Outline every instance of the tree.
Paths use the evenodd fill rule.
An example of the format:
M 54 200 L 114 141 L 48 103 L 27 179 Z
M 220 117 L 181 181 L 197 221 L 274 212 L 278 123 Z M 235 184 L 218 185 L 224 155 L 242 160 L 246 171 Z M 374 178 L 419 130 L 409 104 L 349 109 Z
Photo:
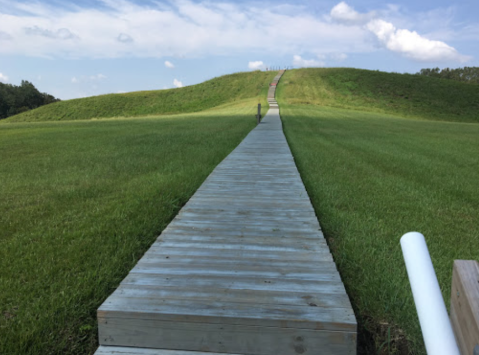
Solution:
M 25 80 L 22 80 L 21 85 L 17 86 L 9 84 L 0 83 L 0 119 L 6 118 L 13 115 L 33 109 L 37 108 L 43 105 L 61 101 L 48 93 L 40 93 L 33 84 Z
M 445 68 L 441 70 L 439 68 L 427 69 L 421 69 L 420 72 L 416 73 L 417 75 L 421 75 L 434 77 L 458 81 L 462 82 L 475 84 L 479 84 L 479 67 L 466 67 L 462 68 L 457 68 L 455 69 Z

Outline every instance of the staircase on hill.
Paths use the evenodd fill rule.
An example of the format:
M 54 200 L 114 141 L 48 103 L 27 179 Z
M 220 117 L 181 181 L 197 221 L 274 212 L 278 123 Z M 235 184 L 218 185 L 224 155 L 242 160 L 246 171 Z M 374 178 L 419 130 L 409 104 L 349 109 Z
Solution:
M 356 353 L 356 320 L 348 298 L 282 130 L 278 104 L 273 97 L 283 70 L 275 78 L 268 94 L 270 109 L 262 121 L 244 140 L 212 173 L 115 291 L 98 310 L 100 348 L 95 355 L 119 354 L 170 355 L 244 354 L 261 355 L 322 354 L 339 355 Z

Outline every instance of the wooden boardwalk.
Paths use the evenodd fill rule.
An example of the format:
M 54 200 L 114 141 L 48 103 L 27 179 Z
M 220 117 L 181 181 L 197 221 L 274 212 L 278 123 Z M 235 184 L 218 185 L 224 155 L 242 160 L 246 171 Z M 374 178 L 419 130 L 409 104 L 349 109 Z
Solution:
M 192 355 L 235 354 L 269 355 L 316 354 L 356 354 L 356 320 L 349 301 L 285 138 L 272 85 L 268 98 L 272 105 L 263 120 L 212 173 L 115 291 L 98 310 L 100 348 L 96 354 Z

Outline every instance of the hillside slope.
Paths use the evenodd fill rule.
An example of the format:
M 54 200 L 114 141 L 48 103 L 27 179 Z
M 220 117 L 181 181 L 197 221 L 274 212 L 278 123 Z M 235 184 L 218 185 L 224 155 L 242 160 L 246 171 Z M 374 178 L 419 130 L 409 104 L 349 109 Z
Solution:
M 247 99 L 256 99 L 266 105 L 266 95 L 268 86 L 276 72 L 265 72 L 255 71 L 249 72 L 232 74 L 212 79 L 203 83 L 186 87 L 166 90 L 144 91 L 119 94 L 110 94 L 58 102 L 8 118 L 6 122 L 75 120 L 97 118 L 145 116 L 196 112 Z
M 249 99 L 240 104 L 199 113 L 115 119 L 0 124 L 0 310 L 0 354 L 62 354 L 66 355 L 93 354 L 98 345 L 96 310 L 112 292 L 216 166 L 233 150 L 256 125 L 256 109 Z
M 408 117 L 448 121 L 479 122 L 479 85 L 474 85 L 443 79 L 407 74 L 388 73 L 376 71 L 346 68 L 316 68 L 286 71 L 278 88 L 278 95 L 281 102 L 294 105 L 301 104 L 308 104 L 393 114 Z

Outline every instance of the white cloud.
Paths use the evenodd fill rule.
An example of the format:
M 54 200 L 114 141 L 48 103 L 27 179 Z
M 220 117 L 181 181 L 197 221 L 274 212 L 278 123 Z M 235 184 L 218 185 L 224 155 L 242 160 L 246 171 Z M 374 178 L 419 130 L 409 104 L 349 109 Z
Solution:
M 122 43 L 130 43 L 134 41 L 132 37 L 129 35 L 124 33 L 120 33 L 117 38 L 118 41 Z
M 350 6 L 343 1 L 333 7 L 330 13 L 331 16 L 335 21 L 349 25 L 362 25 L 366 23 L 374 17 L 376 13 L 372 12 L 366 14 L 362 14 L 357 12 Z
M 298 55 L 294 55 L 293 58 L 293 66 L 298 67 L 322 67 L 326 65 L 323 61 L 319 61 L 314 59 L 304 59 L 300 56 Z
M 107 78 L 108 77 L 104 75 L 100 73 L 100 74 L 90 76 L 89 79 L 92 81 L 98 81 L 103 80 Z
M 71 82 L 75 84 L 79 82 L 79 81 L 76 77 L 72 77 L 71 80 Z
M 375 19 L 395 24 L 404 30 L 396 29 L 394 35 L 379 41 L 388 48 L 414 59 L 427 57 L 420 46 L 432 48 L 431 58 L 447 58 L 461 61 L 466 59 L 443 41 L 442 33 L 452 33 L 458 39 L 459 28 L 465 31 L 467 24 L 461 24 L 450 31 L 435 20 L 423 25 L 417 14 L 401 15 L 401 7 L 384 5 L 382 9 L 361 13 L 342 0 L 328 14 L 317 15 L 300 5 L 271 5 L 264 9 L 253 2 L 219 2 L 207 0 L 189 0 L 162 2 L 135 2 L 131 0 L 100 0 L 102 6 L 91 7 L 85 2 L 74 6 L 64 2 L 55 2 L 55 7 L 44 0 L 7 1 L 0 0 L 0 43 L 8 39 L 8 45 L 0 45 L 0 54 L 55 58 L 112 58 L 129 57 L 152 58 L 213 56 L 224 55 L 232 56 L 263 52 L 268 54 L 293 55 L 304 52 L 307 47 L 312 55 L 323 53 L 362 53 L 375 51 L 374 44 L 369 39 L 374 30 L 378 30 Z M 471 40 L 475 40 L 475 31 L 469 31 Z M 409 48 L 406 39 L 417 44 Z M 422 36 L 411 30 L 412 26 L 420 33 L 427 34 Z M 321 64 L 321 57 L 312 60 Z
M 59 39 L 63 40 L 74 39 L 78 38 L 78 36 L 72 33 L 69 29 L 65 28 L 61 28 L 53 31 L 48 29 L 43 28 L 36 26 L 28 27 L 24 28 L 25 34 L 29 36 L 41 36 L 53 39 Z
M 334 60 L 335 61 L 339 61 L 337 62 L 343 61 L 348 58 L 347 54 L 343 53 L 333 53 L 331 54 L 330 55 L 330 59 Z
M 166 67 L 171 69 L 175 68 L 174 64 L 169 61 L 165 61 L 164 64 Z
M 4 75 L 5 74 L 0 73 L 0 82 L 7 83 L 9 80 L 8 76 Z
M 166 5 L 159 2 L 137 3 L 127 0 L 118 1 L 101 0 L 103 6 L 95 8 L 84 4 L 72 6 L 58 3 L 54 6 L 42 1 L 28 0 L 20 2 L 1 0 L 0 32 L 12 37 L 8 46 L 0 45 L 0 54 L 61 58 L 98 58 L 139 57 L 143 58 L 190 57 L 224 55 L 235 55 L 261 51 L 268 53 L 277 53 L 279 48 L 286 54 L 292 55 L 303 51 L 305 47 L 339 52 L 363 50 L 372 46 L 365 41 L 367 32 L 355 30 L 308 13 L 301 6 L 289 5 L 286 12 L 283 5 L 273 5 L 267 8 L 261 8 L 254 3 L 221 3 L 204 0 L 195 1 L 187 0 L 170 2 Z
M 422 61 L 452 61 L 465 62 L 471 58 L 460 54 L 452 47 L 441 41 L 430 40 L 421 36 L 416 32 L 405 29 L 396 29 L 393 24 L 380 19 L 376 19 L 369 22 L 366 27 L 370 31 L 375 34 L 378 40 L 389 50 L 400 53 L 415 60 Z
M 0 40 L 11 40 L 13 37 L 9 34 L 6 32 L 0 31 Z
M 367 13 L 359 13 L 346 3 L 342 1 L 332 8 L 330 14 L 332 19 L 337 22 L 346 25 L 359 31 L 366 30 L 374 34 L 380 43 L 389 50 L 403 55 L 414 60 L 421 61 L 449 61 L 464 62 L 470 59 L 470 57 L 462 55 L 454 48 L 439 40 L 432 40 L 418 34 L 417 32 L 406 29 L 398 29 L 392 23 L 380 18 L 388 13 L 397 13 L 399 9 L 393 6 L 389 6 L 389 10 L 380 12 L 374 11 Z
M 173 81 L 173 85 L 178 88 L 183 87 L 183 83 L 175 78 Z
M 264 70 L 266 67 L 263 61 L 250 61 L 248 64 L 248 68 L 252 70 Z

